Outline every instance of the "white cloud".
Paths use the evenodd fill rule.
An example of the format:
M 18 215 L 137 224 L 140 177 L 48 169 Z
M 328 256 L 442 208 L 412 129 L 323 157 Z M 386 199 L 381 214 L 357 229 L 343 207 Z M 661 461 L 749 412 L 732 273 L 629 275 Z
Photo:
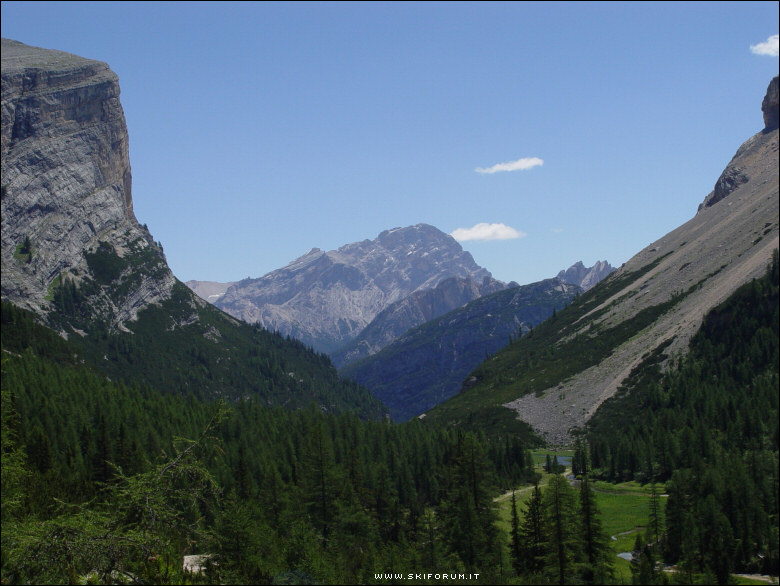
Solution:
M 458 228 L 451 233 L 454 239 L 460 242 L 466 241 L 479 240 L 485 241 L 490 240 L 501 240 L 521 238 L 528 235 L 524 233 L 508 226 L 502 223 L 495 223 L 491 224 L 485 223 L 479 223 L 471 228 Z
M 757 55 L 775 57 L 779 57 L 779 51 L 780 35 L 776 34 L 769 37 L 766 41 L 750 46 L 751 52 Z
M 564 229 L 562 228 L 554 228 L 550 230 L 552 231 L 552 232 L 557 234 L 559 233 L 563 233 L 564 231 Z
M 537 166 L 543 165 L 544 161 L 537 157 L 532 157 L 528 158 L 521 158 L 517 160 L 503 163 L 500 163 L 487 168 L 479 167 L 474 170 L 478 173 L 485 174 L 492 174 L 501 171 L 506 171 L 527 170 Z

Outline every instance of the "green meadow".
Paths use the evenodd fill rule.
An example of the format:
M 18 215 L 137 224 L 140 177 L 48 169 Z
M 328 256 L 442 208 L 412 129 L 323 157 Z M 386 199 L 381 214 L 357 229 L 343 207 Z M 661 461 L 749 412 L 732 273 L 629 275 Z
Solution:
M 642 485 L 634 481 L 615 484 L 595 480 L 592 485 L 596 497 L 604 531 L 610 538 L 610 543 L 615 553 L 615 575 L 618 583 L 631 584 L 630 561 L 617 557 L 619 553 L 632 551 L 637 535 L 645 532 L 648 523 L 651 488 L 650 484 Z M 507 492 L 496 498 L 499 519 L 498 526 L 505 536 L 508 544 L 511 524 L 511 492 Z M 542 475 L 540 486 L 544 487 L 552 476 L 543 471 L 548 453 L 552 459 L 556 454 L 560 460 L 572 457 L 573 451 L 552 451 L 539 449 L 532 452 L 535 467 Z M 515 494 L 519 515 L 523 514 L 526 501 L 530 498 L 533 486 L 525 485 L 517 488 Z M 659 494 L 663 494 L 663 486 L 659 485 L 656 490 Z M 662 495 L 661 512 L 664 508 Z M 568 467 L 565 474 L 572 473 Z

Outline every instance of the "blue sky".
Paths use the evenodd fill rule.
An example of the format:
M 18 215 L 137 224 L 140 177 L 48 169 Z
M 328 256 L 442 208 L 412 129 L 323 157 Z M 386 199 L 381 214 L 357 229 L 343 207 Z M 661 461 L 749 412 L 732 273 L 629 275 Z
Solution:
M 546 278 L 582 259 L 587 265 L 606 259 L 618 267 L 646 245 L 691 218 L 740 144 L 762 127 L 760 104 L 770 79 L 777 74 L 778 2 L 616 3 L 326 3 L 2 2 L 2 36 L 107 62 L 119 76 L 129 132 L 135 214 L 164 246 L 169 263 L 178 278 L 226 281 L 263 275 L 315 247 L 329 250 L 354 241 L 374 238 L 382 230 L 424 222 L 464 239 L 461 245 L 498 279 L 526 283 Z

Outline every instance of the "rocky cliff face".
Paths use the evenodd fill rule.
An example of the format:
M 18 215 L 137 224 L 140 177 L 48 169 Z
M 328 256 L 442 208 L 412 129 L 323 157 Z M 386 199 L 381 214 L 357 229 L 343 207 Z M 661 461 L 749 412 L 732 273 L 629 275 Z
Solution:
M 117 77 L 106 64 L 62 52 L 31 47 L 8 39 L 2 39 L 2 298 L 39 314 L 44 320 L 56 306 L 58 292 L 67 282 L 90 292 L 92 312 L 119 328 L 150 303 L 169 298 L 175 280 L 151 234 L 137 223 L 133 213 L 127 128 L 120 101 Z
M 557 277 L 565 282 L 579 286 L 584 290 L 588 290 L 596 285 L 608 275 L 616 269 L 606 261 L 598 261 L 591 267 L 585 267 L 581 260 L 579 261 L 566 270 L 562 270 L 558 273 Z
M 316 248 L 284 267 L 260 278 L 243 280 L 231 287 L 215 304 L 235 317 L 299 339 L 320 351 L 331 352 L 350 341 L 384 309 L 414 292 L 432 288 L 449 277 L 470 278 L 478 282 L 490 277 L 490 273 L 476 264 L 471 256 L 450 236 L 429 225 L 419 224 L 414 226 L 384 231 L 376 239 L 353 243 L 327 253 Z
M 777 129 L 780 123 L 780 91 L 778 85 L 778 75 L 769 84 L 766 95 L 762 103 L 763 118 L 765 126 L 764 132 L 770 132 Z

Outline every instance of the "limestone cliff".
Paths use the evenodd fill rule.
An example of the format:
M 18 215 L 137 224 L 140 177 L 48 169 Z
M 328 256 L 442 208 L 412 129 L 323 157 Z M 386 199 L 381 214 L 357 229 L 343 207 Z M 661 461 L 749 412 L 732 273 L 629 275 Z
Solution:
M 174 281 L 163 254 L 146 229 L 138 224 L 133 212 L 127 126 L 119 98 L 120 90 L 116 74 L 104 63 L 61 52 L 28 46 L 12 40 L 2 39 L 2 298 L 29 309 L 46 321 L 57 306 L 58 292 L 68 283 L 88 296 L 89 312 L 119 329 L 150 303 L 169 298 Z

